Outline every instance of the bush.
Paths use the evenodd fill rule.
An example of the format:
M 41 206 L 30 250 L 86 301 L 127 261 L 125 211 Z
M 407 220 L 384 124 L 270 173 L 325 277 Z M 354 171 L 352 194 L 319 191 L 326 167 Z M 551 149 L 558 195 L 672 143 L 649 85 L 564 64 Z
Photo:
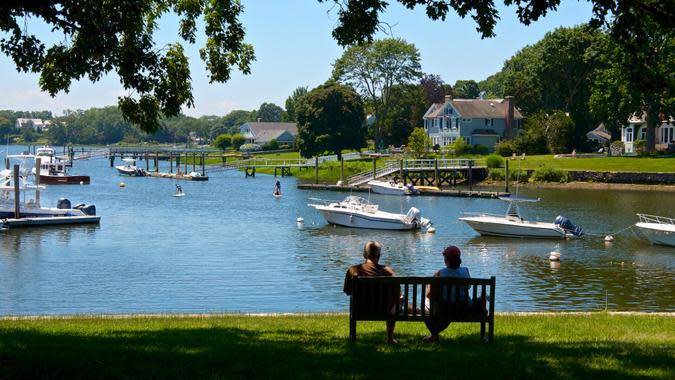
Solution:
M 258 151 L 262 150 L 262 147 L 260 146 L 261 145 L 248 143 L 249 144 L 244 144 L 239 147 L 239 150 L 243 152 L 247 152 Z
M 477 144 L 473 146 L 473 152 L 476 154 L 483 155 L 487 155 L 489 152 L 489 148 L 485 145 L 481 144 Z
M 225 150 L 231 146 L 231 140 L 232 136 L 228 134 L 222 134 L 218 136 L 217 136 L 214 142 L 214 146 L 222 150 Z
M 454 143 L 452 145 L 454 149 L 454 153 L 458 156 L 466 154 L 471 153 L 471 145 L 466 144 L 463 138 L 462 139 L 461 137 L 456 139 Z
M 487 179 L 495 181 L 504 181 L 505 179 L 505 171 L 504 169 L 494 168 L 490 168 L 487 174 Z
M 279 149 L 279 145 L 276 139 L 272 139 L 271 141 L 263 145 L 262 148 L 264 150 L 277 150 Z
M 545 166 L 534 171 L 532 177 L 535 182 L 557 182 L 564 183 L 569 181 L 569 176 L 567 172 L 563 170 Z
M 496 153 L 504 157 L 509 157 L 513 155 L 515 153 L 517 153 L 517 151 L 515 143 L 511 140 L 503 140 L 499 142 L 498 142 L 495 147 L 495 153 Z
M 501 156 L 493 154 L 490 154 L 486 159 L 486 164 L 488 168 L 499 168 L 503 166 L 504 164 L 504 160 Z
M 642 156 L 643 155 L 645 155 L 645 150 L 646 140 L 639 139 L 634 141 L 634 149 L 635 153 Z
M 513 181 L 517 181 L 523 183 L 527 183 L 529 180 L 530 176 L 528 171 L 524 169 L 510 169 L 509 172 L 509 179 Z
M 235 149 L 239 149 L 246 141 L 246 137 L 241 134 L 233 134 L 231 138 L 231 144 Z

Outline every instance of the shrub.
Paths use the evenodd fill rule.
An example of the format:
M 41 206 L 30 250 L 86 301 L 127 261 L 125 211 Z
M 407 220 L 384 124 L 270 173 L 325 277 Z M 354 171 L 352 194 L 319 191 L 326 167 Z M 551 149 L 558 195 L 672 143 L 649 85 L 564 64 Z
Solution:
M 639 139 L 634 141 L 634 147 L 635 153 L 642 156 L 643 155 L 645 155 L 645 150 L 646 140 Z
M 486 145 L 482 144 L 475 144 L 472 149 L 473 151 L 473 153 L 481 155 L 486 155 L 489 153 L 489 149 Z
M 535 182 L 558 182 L 563 183 L 569 181 L 569 176 L 567 172 L 563 170 L 545 166 L 534 171 L 532 177 Z
M 262 148 L 264 150 L 277 150 L 279 149 L 279 145 L 276 139 L 272 139 L 271 141 L 263 145 Z
M 509 172 L 509 179 L 513 181 L 517 181 L 523 183 L 527 183 L 529 180 L 530 176 L 528 171 L 524 169 L 515 169 L 517 170 L 510 169 Z
M 222 134 L 217 136 L 214 142 L 214 146 L 222 150 L 225 150 L 231 146 L 231 140 L 232 136 L 228 134 Z
M 499 142 L 498 142 L 495 147 L 495 153 L 496 153 L 504 157 L 508 157 L 514 155 L 512 154 L 517 153 L 517 151 L 515 143 L 511 140 L 503 140 Z
M 239 147 L 239 150 L 243 152 L 247 152 L 258 151 L 262 150 L 262 147 L 260 146 L 261 145 L 248 143 L 249 144 L 244 144 Z
M 504 181 L 505 179 L 505 171 L 504 169 L 494 168 L 490 168 L 487 174 L 487 179 L 495 181 Z
M 246 137 L 241 134 L 233 134 L 231 138 L 231 144 L 235 149 L 239 149 L 246 141 Z
M 453 146 L 455 155 L 459 156 L 465 154 L 471 153 L 471 146 L 465 143 L 464 139 L 460 137 L 456 139 L 454 143 L 451 145 Z
M 488 168 L 499 168 L 503 166 L 504 164 L 504 160 L 501 156 L 493 154 L 490 154 L 486 159 L 486 164 Z

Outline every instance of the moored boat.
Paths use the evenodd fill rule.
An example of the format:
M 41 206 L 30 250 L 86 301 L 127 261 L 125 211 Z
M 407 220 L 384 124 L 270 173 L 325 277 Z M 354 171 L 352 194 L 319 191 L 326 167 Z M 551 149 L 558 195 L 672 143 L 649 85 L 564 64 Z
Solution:
M 641 231 L 641 232 L 651 243 L 655 244 L 671 246 L 675 247 L 675 219 L 647 214 L 637 214 L 640 221 L 634 225 Z
M 407 214 L 398 214 L 381 211 L 378 206 L 360 197 L 354 196 L 348 196 L 343 201 L 333 202 L 328 201 L 323 204 L 308 204 L 322 214 L 328 223 L 347 227 L 390 230 L 410 230 L 422 228 L 428 228 L 432 225 L 428 219 L 422 218 L 419 209 L 412 207 Z
M 384 181 L 372 180 L 367 183 L 370 187 L 374 193 L 380 194 L 391 195 L 412 195 L 417 194 L 417 191 L 413 185 L 405 185 L 391 181 Z
M 51 184 L 90 184 L 90 177 L 85 175 L 72 175 L 68 174 L 68 162 L 60 159 L 56 157 L 54 149 L 48 146 L 44 146 L 36 150 L 36 163 L 38 158 L 40 158 L 40 168 L 36 167 L 32 169 L 34 175 L 37 176 L 39 172 L 40 183 Z
M 136 167 L 136 161 L 131 158 L 123 158 L 124 165 L 115 166 L 116 170 L 121 174 L 131 176 L 146 176 L 146 171 L 141 168 Z
M 562 216 L 556 217 L 555 223 L 550 223 L 534 221 L 528 221 L 521 217 L 517 203 L 530 202 L 535 202 L 539 199 L 516 198 L 510 197 L 501 197 L 499 199 L 510 202 L 505 215 L 498 215 L 482 213 L 465 213 L 465 216 L 459 218 L 481 235 L 524 238 L 565 238 L 578 237 L 583 235 L 583 230 L 579 227 L 575 226 L 566 218 Z

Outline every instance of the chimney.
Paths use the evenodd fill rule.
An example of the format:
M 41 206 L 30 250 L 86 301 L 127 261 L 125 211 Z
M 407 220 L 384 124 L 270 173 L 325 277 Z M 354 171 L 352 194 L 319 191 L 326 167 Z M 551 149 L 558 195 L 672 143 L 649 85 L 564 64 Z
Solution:
M 451 101 L 453 100 L 453 96 L 450 94 L 446 95 L 445 94 L 444 101 L 447 102 Z
M 505 96 L 503 101 L 505 105 L 505 125 L 504 138 L 509 139 L 513 137 L 512 129 L 513 125 L 514 111 L 513 96 Z

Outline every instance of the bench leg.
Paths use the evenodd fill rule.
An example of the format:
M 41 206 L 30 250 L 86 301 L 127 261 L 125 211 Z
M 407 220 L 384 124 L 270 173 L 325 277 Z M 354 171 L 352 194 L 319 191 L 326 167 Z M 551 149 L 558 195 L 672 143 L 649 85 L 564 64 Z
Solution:
M 485 321 L 481 321 L 480 333 L 481 339 L 481 343 L 485 343 L 485 336 L 486 330 L 485 325 Z
M 356 340 L 356 320 L 350 318 L 349 324 L 350 334 L 349 338 L 351 342 L 355 342 Z
M 489 343 L 492 343 L 494 338 L 494 321 L 493 316 L 490 321 L 489 328 L 488 339 Z

